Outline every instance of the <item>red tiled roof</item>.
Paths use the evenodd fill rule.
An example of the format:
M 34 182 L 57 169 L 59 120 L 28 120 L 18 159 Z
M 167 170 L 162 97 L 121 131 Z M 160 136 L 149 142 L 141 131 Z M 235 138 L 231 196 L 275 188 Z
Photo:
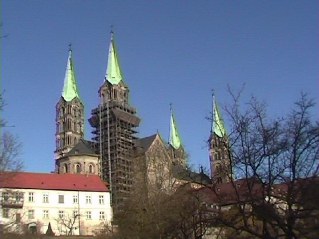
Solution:
M 34 189 L 53 190 L 58 190 L 81 191 L 86 191 L 109 192 L 108 184 L 103 182 L 97 175 L 66 174 L 33 173 L 25 172 L 5 172 L 0 174 L 0 188 Z
M 252 200 L 255 200 L 263 198 L 262 195 L 263 190 L 262 185 L 253 179 L 240 179 L 235 181 L 226 183 L 216 184 L 218 185 L 213 185 L 209 187 L 204 187 L 196 190 L 205 198 L 204 200 L 208 202 L 206 203 L 225 205 L 237 203 L 242 202 L 248 202 Z

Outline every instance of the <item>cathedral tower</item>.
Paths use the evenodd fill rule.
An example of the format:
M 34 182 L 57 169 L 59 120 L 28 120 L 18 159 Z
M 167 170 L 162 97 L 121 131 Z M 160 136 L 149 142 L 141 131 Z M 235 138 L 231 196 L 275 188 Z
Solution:
M 92 110 L 92 116 L 89 121 L 91 126 L 95 128 L 93 132 L 93 141 L 97 142 L 98 150 L 101 156 L 101 177 L 110 184 L 111 188 L 113 208 L 115 213 L 120 209 L 129 192 L 132 185 L 132 165 L 134 153 L 133 153 L 136 129 L 139 125 L 140 120 L 136 115 L 136 110 L 129 103 L 129 89 L 124 81 L 115 44 L 113 33 L 111 33 L 111 39 L 109 49 L 107 69 L 105 78 L 103 83 L 99 90 L 100 103 L 98 107 Z
M 211 135 L 209 140 L 210 152 L 210 156 L 209 154 L 210 159 L 211 177 L 214 183 L 224 183 L 230 181 L 232 174 L 232 170 L 231 166 L 228 140 L 224 123 L 222 118 L 218 107 L 213 96 L 213 103 L 212 120 Z
M 56 143 L 55 158 L 56 162 L 67 153 L 83 138 L 84 132 L 84 107 L 80 99 L 78 92 L 73 62 L 72 57 L 72 51 L 70 47 L 69 51 L 63 89 L 60 99 L 56 105 Z

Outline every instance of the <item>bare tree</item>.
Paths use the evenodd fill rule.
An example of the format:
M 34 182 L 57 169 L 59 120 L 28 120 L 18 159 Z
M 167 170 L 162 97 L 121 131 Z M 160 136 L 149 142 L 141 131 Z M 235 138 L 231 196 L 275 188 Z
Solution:
M 60 234 L 65 235 L 69 235 L 67 236 L 73 235 L 74 231 L 76 228 L 75 226 L 78 221 L 78 218 L 81 216 L 77 213 L 71 215 L 67 214 L 68 215 L 61 216 L 55 219 L 56 223 L 57 221 L 58 228 L 60 232 Z
M 7 123 L 4 119 L 0 119 L 1 136 L 0 139 L 0 172 L 7 171 L 18 171 L 22 169 L 23 165 L 21 159 L 17 157 L 20 153 L 21 148 L 21 144 L 18 142 L 17 137 L 12 135 L 9 131 L 2 130 L 7 127 Z M 0 112 L 2 112 L 4 108 L 5 104 L 3 98 L 3 94 L 0 94 Z
M 318 121 L 314 121 L 311 115 L 314 104 L 304 93 L 296 103 L 294 107 L 287 116 L 277 119 L 272 119 L 267 116 L 266 106 L 254 97 L 245 105 L 247 109 L 241 110 L 240 97 L 232 93 L 234 104 L 226 109 L 230 119 L 231 129 L 228 140 L 230 146 L 229 153 L 234 171 L 235 178 L 240 178 L 242 183 L 232 177 L 227 185 L 214 185 L 211 190 L 215 196 L 215 202 L 221 206 L 217 216 L 218 220 L 214 218 L 218 226 L 225 228 L 226 237 L 234 235 L 239 238 L 241 234 L 245 238 L 316 238 L 312 235 L 318 235 L 319 223 L 317 219 L 319 211 L 318 201 L 319 197 L 315 193 L 319 188 L 318 174 L 319 158 L 319 126 Z M 222 198 L 231 204 L 226 206 L 220 202 Z M 213 189 L 218 188 L 222 190 L 224 186 L 225 195 Z M 228 199 L 224 198 L 228 195 Z
M 2 117 L 0 120 L 0 173 L 2 177 L 2 182 L 9 180 L 12 174 L 1 174 L 6 171 L 11 171 L 15 172 L 21 170 L 23 165 L 21 160 L 18 157 L 21 148 L 21 144 L 17 140 L 17 138 L 7 131 L 2 130 L 8 125 Z M 14 214 L 9 211 L 17 211 L 9 206 L 5 205 L 7 203 L 4 196 L 7 193 L 3 190 L 1 194 L 0 205 L 0 210 L 2 211 L 2 215 L 5 213 L 7 217 L 4 221 L 0 223 L 0 234 L 3 233 L 6 235 L 10 232 L 18 233 L 21 232 L 21 228 L 22 226 L 20 220 L 19 213 Z M 0 112 L 2 112 L 5 104 L 4 105 L 3 94 L 0 93 Z M 16 200 L 19 197 L 15 197 Z
M 126 238 L 147 239 L 145 238 L 186 239 L 194 239 L 201 238 L 205 233 L 210 223 L 210 219 L 206 211 L 198 194 L 188 185 L 184 185 L 173 194 L 169 194 L 160 191 L 156 194 L 153 193 L 146 198 L 141 195 L 132 195 L 127 202 L 126 206 L 122 212 L 118 217 L 116 224 L 118 225 L 118 233 L 111 238 L 118 238 L 122 239 Z

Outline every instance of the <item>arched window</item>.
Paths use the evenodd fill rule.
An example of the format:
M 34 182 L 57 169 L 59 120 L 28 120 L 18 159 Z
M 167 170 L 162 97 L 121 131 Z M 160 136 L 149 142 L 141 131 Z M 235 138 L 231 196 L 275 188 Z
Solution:
M 67 130 L 71 130 L 71 119 L 67 119 Z
M 60 113 L 60 117 L 62 117 L 64 114 L 64 107 L 61 107 Z
M 92 174 L 94 173 L 94 167 L 91 163 L 89 166 L 89 173 Z
M 77 173 L 81 173 L 81 165 L 80 164 L 76 164 L 75 167 L 75 172 Z
M 64 164 L 64 173 L 68 173 L 68 165 L 66 164 Z

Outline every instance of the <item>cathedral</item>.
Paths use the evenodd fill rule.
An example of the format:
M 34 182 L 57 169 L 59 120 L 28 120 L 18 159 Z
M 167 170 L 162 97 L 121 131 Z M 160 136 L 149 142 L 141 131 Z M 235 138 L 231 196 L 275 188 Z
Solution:
M 176 181 L 197 181 L 201 183 L 209 184 L 213 181 L 220 182 L 225 182 L 231 173 L 225 173 L 230 167 L 226 156 L 227 152 L 225 145 L 227 139 L 216 131 L 211 132 L 211 136 L 215 135 L 219 137 L 211 137 L 209 141 L 210 147 L 210 156 L 212 172 L 212 179 L 202 172 L 198 173 L 191 172 L 187 167 L 185 154 L 176 125 L 172 109 L 171 108 L 170 139 L 168 143 L 164 141 L 158 133 L 141 139 L 137 136 L 140 119 L 136 113 L 136 109 L 129 103 L 129 88 L 123 76 L 113 33 L 111 33 L 106 74 L 103 82 L 98 91 L 99 103 L 91 112 L 91 117 L 87 120 L 92 128 L 92 140 L 86 140 L 84 133 L 84 104 L 79 96 L 72 55 L 72 48 L 70 46 L 62 94 L 56 105 L 56 127 L 55 172 L 61 174 L 67 173 L 74 174 L 92 174 L 99 175 L 102 180 L 109 183 L 111 191 L 111 202 L 115 215 L 122 208 L 125 201 L 128 197 L 133 185 L 141 179 L 147 179 L 147 184 L 152 185 L 156 188 L 171 190 L 173 185 L 177 185 Z

